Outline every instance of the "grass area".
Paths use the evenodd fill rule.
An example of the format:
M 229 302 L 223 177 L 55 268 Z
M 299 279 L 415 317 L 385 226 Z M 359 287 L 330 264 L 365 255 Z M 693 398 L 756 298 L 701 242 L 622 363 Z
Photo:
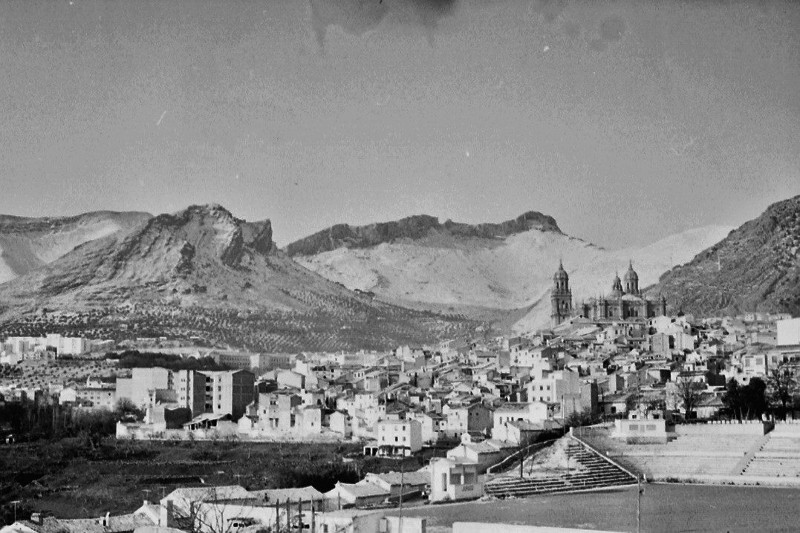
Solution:
M 49 510 L 59 517 L 70 518 L 99 516 L 107 512 L 123 514 L 139 507 L 144 499 L 157 500 L 177 487 L 208 485 L 240 484 L 250 490 L 311 485 L 322 491 L 331 490 L 337 481 L 356 482 L 367 472 L 381 472 L 400 469 L 399 461 L 364 458 L 345 459 L 361 450 L 361 445 L 356 443 L 334 444 L 306 443 L 176 442 L 118 441 L 108 438 L 99 447 L 91 448 L 77 438 L 3 446 L 0 456 L 0 507 L 7 507 L 11 500 L 22 500 L 20 517 L 33 510 Z M 405 465 L 407 471 L 421 467 L 418 458 L 408 458 Z

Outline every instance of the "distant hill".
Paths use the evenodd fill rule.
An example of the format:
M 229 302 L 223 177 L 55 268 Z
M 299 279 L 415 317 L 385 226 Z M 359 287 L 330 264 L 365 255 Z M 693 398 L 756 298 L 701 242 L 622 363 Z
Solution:
M 4 283 L 61 257 L 80 244 L 119 232 L 125 233 L 151 217 L 148 213 L 98 211 L 70 217 L 29 218 L 4 215 L 0 215 L 0 283 Z
M 633 260 L 643 286 L 656 282 L 660 274 L 722 239 L 733 228 L 716 226 L 695 229 L 671 236 L 646 246 L 610 251 L 562 233 L 554 218 L 530 211 L 514 220 L 496 224 L 469 225 L 450 222 L 440 224 L 432 217 L 413 217 L 399 221 L 354 228 L 343 224 L 322 231 L 286 247 L 297 262 L 327 278 L 351 288 L 374 293 L 384 300 L 408 307 L 456 313 L 487 320 L 498 320 L 513 331 L 527 331 L 548 325 L 550 312 L 549 294 L 553 275 L 561 258 L 570 274 L 574 297 L 578 300 L 609 292 L 615 271 L 627 268 L 628 260 Z
M 473 237 L 488 239 L 508 236 L 534 229 L 562 233 L 553 217 L 530 211 L 514 219 L 499 223 L 485 223 L 473 225 L 448 220 L 444 223 L 439 223 L 438 218 L 427 215 L 412 216 L 396 221 L 372 224 L 364 226 L 352 226 L 345 224 L 336 225 L 294 242 L 286 246 L 286 251 L 290 256 L 303 255 L 312 255 L 341 248 L 365 248 L 385 243 L 390 243 L 406 240 L 416 240 L 438 236 Z
M 668 295 L 671 308 L 704 315 L 733 314 L 750 311 L 785 312 L 800 315 L 800 196 L 770 205 L 761 216 L 744 224 L 730 233 L 724 240 L 702 251 L 686 264 L 676 267 L 663 275 L 657 284 L 647 290 L 652 293 L 661 292 Z
M 0 303 L 6 331 L 20 332 L 43 327 L 42 322 L 51 330 L 60 324 L 71 330 L 92 331 L 93 336 L 119 337 L 123 325 L 127 336 L 197 336 L 214 343 L 243 346 L 256 350 L 327 350 L 394 347 L 402 343 L 420 344 L 476 325 L 466 320 L 404 309 L 376 301 L 371 296 L 354 293 L 305 269 L 274 246 L 270 220 L 251 223 L 238 219 L 220 205 L 192 206 L 180 212 L 155 216 L 128 233 L 117 232 L 82 244 L 65 255 L 18 278 L 0 286 Z

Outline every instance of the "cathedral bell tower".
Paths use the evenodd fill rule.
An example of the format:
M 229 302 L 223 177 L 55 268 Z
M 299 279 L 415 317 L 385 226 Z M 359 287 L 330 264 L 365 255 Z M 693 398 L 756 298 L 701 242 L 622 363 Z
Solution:
M 553 277 L 554 285 L 551 291 L 551 325 L 554 327 L 569 319 L 572 314 L 572 295 L 569 286 L 569 277 L 560 261 L 559 268 Z

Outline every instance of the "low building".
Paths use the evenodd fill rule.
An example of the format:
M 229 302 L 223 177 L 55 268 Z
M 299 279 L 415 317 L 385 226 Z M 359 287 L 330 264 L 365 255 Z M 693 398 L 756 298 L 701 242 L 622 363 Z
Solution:
M 375 473 L 368 473 L 365 478 L 366 481 L 381 488 L 389 493 L 389 500 L 394 501 L 399 500 L 401 493 L 401 486 L 403 499 L 419 496 L 427 492 L 430 481 L 430 476 L 428 472 L 415 471 L 413 472 L 392 472 L 379 474 Z
M 361 481 L 353 484 L 338 482 L 332 490 L 325 493 L 325 497 L 333 502 L 336 507 L 363 507 L 381 504 L 387 500 L 390 495 L 389 491 L 371 483 L 365 481 Z
M 434 502 L 453 501 L 469 499 L 476 499 L 483 496 L 483 477 L 478 474 L 478 465 L 461 458 L 440 458 L 432 461 L 430 467 L 431 476 L 429 501 Z
M 674 425 L 668 411 L 638 409 L 629 413 L 627 419 L 615 420 L 615 427 L 611 437 L 622 440 L 629 444 L 667 443 L 670 435 L 674 434 Z

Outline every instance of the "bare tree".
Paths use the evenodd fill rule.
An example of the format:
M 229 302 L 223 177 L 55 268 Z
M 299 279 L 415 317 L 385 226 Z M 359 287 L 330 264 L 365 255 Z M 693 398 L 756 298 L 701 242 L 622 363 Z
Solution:
M 695 380 L 688 376 L 681 376 L 676 381 L 675 394 L 683 407 L 685 412 L 685 418 L 689 419 L 691 413 L 699 402 L 701 397 L 701 393 L 705 388 L 701 382 Z

